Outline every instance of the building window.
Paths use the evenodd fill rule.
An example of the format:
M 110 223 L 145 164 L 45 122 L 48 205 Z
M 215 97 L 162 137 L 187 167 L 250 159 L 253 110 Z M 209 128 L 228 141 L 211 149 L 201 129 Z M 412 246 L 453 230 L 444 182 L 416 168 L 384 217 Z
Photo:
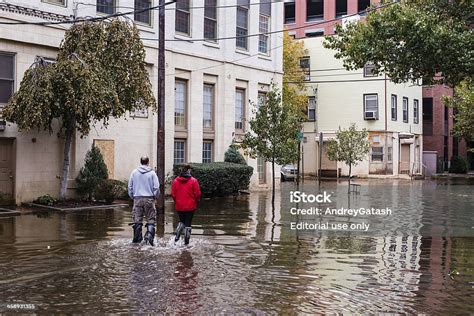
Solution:
M 243 131 L 244 129 L 245 104 L 245 90 L 243 89 L 236 89 L 235 106 L 235 129 L 238 130 Z
M 392 162 L 392 160 L 393 148 L 391 147 L 387 147 L 387 160 L 388 162 Z
M 377 75 L 375 73 L 374 75 L 375 65 L 371 63 L 368 63 L 364 65 L 363 71 L 364 77 L 373 77 Z
M 205 0 L 204 17 L 204 38 L 209 41 L 216 42 L 217 34 L 217 0 Z
M 66 6 L 66 0 L 42 0 L 42 2 L 49 3 L 49 4 L 53 4 L 57 5 Z
M 423 135 L 428 136 L 432 136 L 433 134 L 433 98 L 423 98 L 423 112 L 422 116 L 423 120 Z
M 365 94 L 364 97 L 364 119 L 367 120 L 378 120 L 379 115 L 378 112 L 378 95 L 376 94 Z
M 186 128 L 186 116 L 187 94 L 187 81 L 177 80 L 175 83 L 175 126 Z
M 211 141 L 204 141 L 203 143 L 202 162 L 205 163 L 209 163 L 213 161 L 213 142 Z
M 269 25 L 270 17 L 266 15 L 262 14 L 260 14 L 259 19 L 259 44 L 258 48 L 260 53 L 268 55 L 269 54 L 269 50 L 270 34 L 268 34 L 269 30 Z
M 175 139 L 174 146 L 174 164 L 178 164 L 186 162 L 185 161 L 185 150 L 186 144 L 185 140 L 183 140 Z
M 214 85 L 206 84 L 204 84 L 203 93 L 203 128 L 206 129 L 212 129 L 213 127 L 213 120 L 214 98 Z
M 175 19 L 175 31 L 183 34 L 190 35 L 190 1 L 188 0 L 177 0 L 176 4 Z
M 404 97 L 403 98 L 403 122 L 408 123 L 408 98 Z
M 397 96 L 392 94 L 391 97 L 391 117 L 392 121 L 397 121 L 397 108 L 398 110 L 397 101 Z
M 359 12 L 362 11 L 366 10 L 369 6 L 370 8 L 370 0 L 358 0 L 358 10 Z
M 151 14 L 152 10 L 145 10 L 147 11 L 139 12 L 135 12 L 134 15 L 134 19 L 135 21 L 149 25 L 151 25 Z M 137 10 L 141 10 L 149 8 L 153 5 L 151 0 L 135 0 L 134 10 L 137 11 Z
M 414 99 L 413 116 L 414 123 L 417 124 L 419 123 L 419 101 L 416 99 Z
M 373 162 L 383 162 L 383 147 L 372 147 L 371 160 Z
M 288 0 L 290 1 L 285 1 L 284 6 L 284 23 L 286 24 L 290 24 L 295 23 L 295 0 Z
M 115 0 L 97 0 L 97 12 L 103 13 L 106 14 L 114 14 L 115 12 Z
M 324 15 L 324 0 L 307 0 L 307 21 L 309 21 L 322 20 Z
M 15 57 L 13 54 L 5 53 L 0 52 L 0 106 L 7 103 L 10 98 L 13 94 L 14 89 Z
M 314 96 L 310 96 L 311 97 L 308 97 L 307 116 L 308 120 L 311 121 L 315 121 L 316 119 L 316 99 Z
M 265 105 L 267 96 L 266 97 L 266 92 L 258 92 L 258 100 L 257 104 L 258 108 L 261 106 Z
M 347 15 L 347 0 L 336 0 L 336 17 L 342 17 L 343 15 Z
M 133 110 L 130 114 L 130 116 L 136 118 L 148 118 L 148 109 L 139 109 L 141 108 Z
M 311 79 L 310 59 L 310 57 L 309 56 L 305 56 L 305 57 L 300 58 L 300 67 L 302 70 L 304 76 L 304 80 L 306 81 L 310 81 Z
M 237 18 L 236 29 L 236 46 L 237 48 L 247 50 L 248 48 L 248 9 L 249 11 L 248 4 L 246 5 L 241 5 L 237 7 L 237 13 L 236 20 Z M 246 1 L 240 0 L 239 4 L 244 2 Z

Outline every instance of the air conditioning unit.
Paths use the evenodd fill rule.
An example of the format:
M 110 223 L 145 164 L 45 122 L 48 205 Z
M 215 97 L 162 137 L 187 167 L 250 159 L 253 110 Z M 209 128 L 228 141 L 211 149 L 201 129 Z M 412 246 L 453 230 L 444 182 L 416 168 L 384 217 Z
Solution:
M 364 119 L 369 120 L 376 120 L 377 118 L 377 112 L 375 111 L 365 111 Z

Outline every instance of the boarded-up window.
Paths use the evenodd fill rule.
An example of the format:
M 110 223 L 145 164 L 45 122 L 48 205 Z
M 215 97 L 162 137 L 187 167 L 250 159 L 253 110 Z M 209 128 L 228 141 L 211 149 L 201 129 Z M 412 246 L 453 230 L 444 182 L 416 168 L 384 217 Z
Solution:
M 103 156 L 104 160 L 105 163 L 108 169 L 109 178 L 112 179 L 114 178 L 114 153 L 115 151 L 114 140 L 94 140 L 94 146 L 96 146 L 101 152 Z

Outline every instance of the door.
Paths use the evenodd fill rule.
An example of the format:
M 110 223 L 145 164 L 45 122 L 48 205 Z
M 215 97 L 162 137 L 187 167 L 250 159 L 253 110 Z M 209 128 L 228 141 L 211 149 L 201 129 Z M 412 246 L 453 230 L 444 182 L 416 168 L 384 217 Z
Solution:
M 400 165 L 400 173 L 407 174 L 411 173 L 410 172 L 410 144 L 402 144 L 401 146 Z
M 13 172 L 13 156 L 14 158 L 13 149 L 13 139 L 0 138 L 0 204 L 7 204 L 13 202 L 13 187 L 14 183 Z

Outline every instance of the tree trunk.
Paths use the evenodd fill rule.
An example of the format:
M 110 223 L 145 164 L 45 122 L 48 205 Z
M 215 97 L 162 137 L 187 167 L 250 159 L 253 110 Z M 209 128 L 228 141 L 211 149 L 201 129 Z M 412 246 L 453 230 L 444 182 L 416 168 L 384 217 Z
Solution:
M 276 159 L 272 158 L 272 207 L 274 207 L 275 195 L 275 160 Z
M 70 151 L 74 129 L 72 128 L 67 128 L 66 131 L 66 137 L 64 147 L 64 156 L 62 173 L 60 185 L 60 190 L 59 199 L 64 201 L 65 197 L 67 188 L 67 183 L 69 170 L 70 160 Z
M 351 173 L 351 166 L 353 165 L 349 164 L 349 171 L 348 186 L 348 194 L 350 193 L 350 189 Z

